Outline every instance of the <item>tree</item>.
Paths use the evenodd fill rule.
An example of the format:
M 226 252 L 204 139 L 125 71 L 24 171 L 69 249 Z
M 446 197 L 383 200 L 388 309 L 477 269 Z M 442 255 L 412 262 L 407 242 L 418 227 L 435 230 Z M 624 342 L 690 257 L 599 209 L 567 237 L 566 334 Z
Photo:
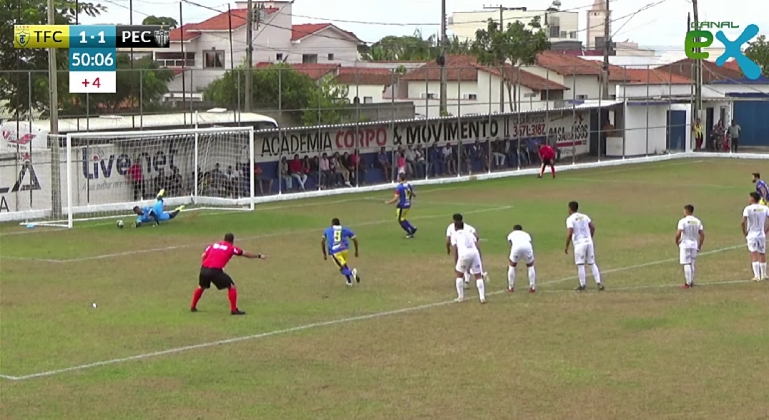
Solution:
M 162 108 L 161 101 L 164 94 L 168 93 L 168 84 L 175 76 L 173 71 L 169 69 L 161 69 L 151 57 L 145 57 L 134 61 L 132 70 L 129 54 L 118 54 L 116 61 L 116 94 L 93 94 L 89 96 L 87 102 L 84 95 L 77 95 L 69 101 L 62 103 L 61 116 L 68 116 L 97 115 L 101 113 L 113 114 L 122 111 L 136 112 L 140 110 L 144 112 L 155 111 Z
M 47 111 L 49 103 L 48 51 L 43 49 L 17 49 L 13 48 L 14 30 L 13 26 L 18 24 L 31 25 L 47 24 L 47 0 L 0 0 L 0 70 L 0 100 L 6 110 L 21 117 L 32 111 Z M 61 0 L 55 0 L 55 23 L 61 25 L 74 24 L 76 14 L 94 17 L 106 10 L 103 6 L 90 3 Z M 65 70 L 68 65 L 67 50 L 56 50 L 57 55 L 59 98 L 60 104 L 68 102 L 71 97 L 68 93 L 68 76 Z
M 533 18 L 527 26 L 518 21 L 508 24 L 506 30 L 501 30 L 499 25 L 490 18 L 486 29 L 479 29 L 476 33 L 476 38 L 472 45 L 472 53 L 480 64 L 499 68 L 504 83 L 508 94 L 511 110 L 517 110 L 517 91 L 518 79 L 517 72 L 520 67 L 535 64 L 539 53 L 550 48 L 550 43 L 546 34 L 541 27 L 539 16 Z
M 368 61 L 421 61 L 432 60 L 436 58 L 440 55 L 441 49 L 440 41 L 435 34 L 427 38 L 423 38 L 422 34 L 418 29 L 412 36 L 386 36 L 370 46 L 362 47 L 361 54 L 362 59 Z M 466 54 L 470 51 L 471 45 L 470 41 L 461 41 L 458 37 L 454 36 L 447 40 L 447 54 L 458 55 Z
M 329 80 L 323 79 L 317 82 L 305 74 L 296 71 L 286 64 L 277 64 L 264 69 L 255 70 L 252 74 L 253 98 L 252 102 L 255 108 L 285 110 L 303 120 L 307 125 L 334 124 L 350 112 L 341 107 L 342 101 L 346 100 L 347 93 L 343 87 Z M 245 78 L 247 73 L 242 65 L 233 71 L 228 71 L 221 77 L 209 84 L 203 92 L 204 100 L 213 102 L 218 106 L 236 109 L 239 103 L 244 103 L 245 95 Z M 320 117 L 317 111 L 321 108 Z
M 759 35 L 756 40 L 748 43 L 748 46 L 744 52 L 746 56 L 760 66 L 762 70 L 762 74 L 766 76 L 769 74 L 769 43 L 764 35 Z
M 166 27 L 173 29 L 178 27 L 178 21 L 175 19 L 170 17 L 156 16 L 148 16 L 142 20 L 142 25 L 158 25 Z

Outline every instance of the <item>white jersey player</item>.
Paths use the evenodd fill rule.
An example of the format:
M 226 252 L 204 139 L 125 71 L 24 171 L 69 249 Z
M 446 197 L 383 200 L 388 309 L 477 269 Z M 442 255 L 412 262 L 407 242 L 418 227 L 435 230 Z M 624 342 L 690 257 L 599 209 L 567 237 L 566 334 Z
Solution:
M 481 303 L 486 303 L 485 288 L 485 283 L 483 279 L 483 271 L 480 252 L 478 245 L 478 241 L 474 233 L 469 230 L 465 230 L 465 226 L 463 222 L 455 222 L 455 231 L 452 235 L 451 240 L 452 247 L 454 251 L 456 279 L 456 288 L 458 296 L 456 301 L 461 303 L 464 299 L 464 273 L 469 272 L 475 277 Z
M 575 290 L 583 292 L 586 288 L 586 275 L 585 264 L 590 265 L 593 276 L 599 290 L 604 290 L 598 267 L 595 263 L 594 244 L 593 239 L 595 228 L 590 218 L 586 215 L 578 212 L 580 206 L 576 201 L 572 201 L 568 205 L 569 216 L 566 221 L 567 233 L 565 253 L 568 254 L 570 244 L 573 243 L 575 262 L 578 271 L 579 285 Z
M 447 254 L 450 255 L 452 250 L 451 238 L 453 234 L 456 230 L 455 226 L 455 222 L 463 222 L 463 217 L 461 214 L 457 213 L 453 215 L 453 222 L 447 227 L 446 234 L 446 244 Z M 474 228 L 468 224 L 464 224 L 464 229 L 468 231 L 473 233 L 473 234 L 479 242 L 480 240 L 479 236 L 475 228 Z M 464 273 L 464 282 L 467 286 L 473 278 L 472 274 L 468 271 L 469 272 Z M 485 281 L 488 281 L 487 274 L 488 273 L 484 272 L 483 277 Z
M 704 227 L 700 220 L 693 216 L 694 208 L 691 204 L 684 206 L 684 213 L 685 217 L 678 222 L 675 240 L 680 250 L 680 263 L 683 267 L 685 282 L 682 288 L 690 288 L 694 286 L 694 282 L 696 270 L 696 260 L 704 242 Z
M 529 292 L 533 294 L 536 290 L 536 275 L 534 267 L 534 256 L 532 240 L 531 236 L 523 230 L 522 225 L 515 225 L 512 232 L 508 235 L 507 239 L 511 249 L 509 258 L 508 279 L 508 292 L 514 292 L 515 288 L 516 272 L 517 265 L 522 259 L 528 268 Z
M 767 278 L 766 241 L 766 233 L 769 228 L 767 221 L 769 217 L 769 207 L 761 204 L 761 196 L 756 192 L 750 192 L 750 204 L 743 210 L 742 224 L 742 230 L 747 242 L 747 246 L 751 256 L 753 273 L 754 273 L 753 281 L 759 281 Z

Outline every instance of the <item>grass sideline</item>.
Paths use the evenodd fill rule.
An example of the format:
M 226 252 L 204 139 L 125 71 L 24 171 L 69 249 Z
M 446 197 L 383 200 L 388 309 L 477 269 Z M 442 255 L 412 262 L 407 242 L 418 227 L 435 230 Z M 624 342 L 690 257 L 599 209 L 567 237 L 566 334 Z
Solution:
M 0 229 L 0 316 L 0 373 L 18 380 L 0 380 L 0 402 L 5 418 L 151 419 L 188 418 L 390 419 L 395 418 L 757 418 L 769 411 L 761 370 L 769 329 L 764 323 L 766 285 L 744 283 L 750 275 L 738 228 L 756 161 L 728 160 L 678 161 L 564 173 L 558 180 L 517 178 L 422 188 L 412 215 L 420 231 L 415 241 L 404 240 L 384 202 L 389 192 L 366 194 L 347 201 L 334 197 L 297 202 L 298 206 L 264 204 L 259 211 L 183 219 L 158 229 L 116 230 L 113 224 L 27 235 L 5 226 Z M 452 267 L 443 245 L 444 229 L 455 211 L 463 212 L 483 237 L 484 258 L 495 292 L 504 288 L 507 252 L 505 238 L 512 225 L 519 222 L 534 236 L 541 294 L 492 295 L 489 306 L 443 304 L 453 297 Z M 224 293 L 207 292 L 196 315 L 186 311 L 195 283 L 200 247 L 233 229 L 243 247 L 269 253 L 267 262 L 236 261 L 228 269 L 238 283 L 246 318 L 229 317 Z M 563 255 L 565 207 L 574 198 L 597 223 L 597 255 L 608 291 L 571 294 L 574 272 L 571 257 Z M 682 281 L 672 238 L 683 204 L 693 203 L 706 226 L 708 254 L 700 262 L 700 282 L 714 285 L 681 292 L 670 286 Z M 361 237 L 362 257 L 354 262 L 364 276 L 361 285 L 348 291 L 331 264 L 320 258 L 319 235 L 331 217 L 339 217 Z M 126 358 L 84 369 L 79 366 Z M 30 376 L 75 367 L 52 375 Z M 158 357 L 131 357 L 162 352 Z

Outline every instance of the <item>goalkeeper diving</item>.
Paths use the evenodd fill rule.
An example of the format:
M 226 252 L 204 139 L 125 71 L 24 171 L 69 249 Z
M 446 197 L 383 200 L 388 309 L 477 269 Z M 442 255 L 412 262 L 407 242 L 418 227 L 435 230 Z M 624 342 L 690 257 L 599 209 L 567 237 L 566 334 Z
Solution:
M 164 211 L 164 204 L 163 197 L 165 193 L 165 189 L 161 189 L 157 196 L 155 204 L 151 207 L 147 206 L 142 207 L 138 206 L 133 207 L 133 212 L 138 215 L 134 227 L 138 228 L 139 227 L 146 223 L 154 223 L 158 225 L 163 222 L 173 219 L 183 210 L 184 206 L 180 206 L 170 212 Z

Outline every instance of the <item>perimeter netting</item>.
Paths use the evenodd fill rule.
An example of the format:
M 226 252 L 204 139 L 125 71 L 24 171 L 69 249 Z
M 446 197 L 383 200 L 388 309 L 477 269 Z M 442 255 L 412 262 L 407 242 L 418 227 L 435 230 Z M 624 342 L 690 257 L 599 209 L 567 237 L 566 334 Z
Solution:
M 65 224 L 69 227 L 76 221 L 137 217 L 131 212 L 134 206 L 154 206 L 159 192 L 164 191 L 163 199 L 166 212 L 184 205 L 186 210 L 253 210 L 253 187 L 251 174 L 253 170 L 253 128 L 220 128 L 158 131 L 97 133 L 75 133 L 67 135 L 67 162 L 64 166 L 66 191 L 63 195 L 63 212 Z M 62 218 L 52 217 L 37 224 L 61 225 Z

